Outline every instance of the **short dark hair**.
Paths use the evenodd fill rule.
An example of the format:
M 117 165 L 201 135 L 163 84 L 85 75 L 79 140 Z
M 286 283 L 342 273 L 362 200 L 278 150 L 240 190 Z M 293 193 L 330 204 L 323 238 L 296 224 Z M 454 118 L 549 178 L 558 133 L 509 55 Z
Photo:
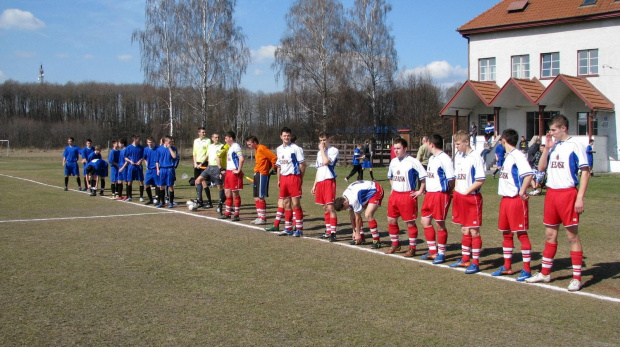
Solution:
M 68 140 L 75 141 L 73 137 L 68 137 Z
M 92 172 L 96 170 L 95 169 L 92 165 L 88 165 L 86 168 L 86 172 L 90 174 L 90 173 L 94 173 Z
M 519 140 L 519 135 L 517 131 L 513 129 L 505 129 L 502 133 L 501 137 L 508 143 L 512 146 L 516 146 Z
M 281 130 L 280 134 L 284 133 L 288 133 L 291 134 L 292 132 L 292 130 L 290 128 L 286 127 L 282 127 Z
M 205 127 L 201 127 L 203 126 L 199 127 L 198 128 L 197 130 L 199 130 L 197 131 L 204 130 L 206 131 Z
M 396 144 L 400 144 L 404 147 L 402 148 L 408 148 L 408 142 L 404 139 L 400 137 L 396 139 L 395 139 L 393 143 L 394 145 Z
M 85 142 L 91 142 L 92 144 L 92 140 L 90 138 L 85 140 L 87 141 Z
M 343 210 L 344 206 L 345 197 L 336 197 L 334 201 L 334 208 L 336 211 L 340 211 Z
M 232 138 L 235 142 L 236 140 L 236 136 L 235 132 L 231 131 L 227 131 L 225 134 L 225 136 Z
M 435 146 L 435 148 L 442 150 L 443 150 L 443 138 L 438 134 L 432 134 L 431 136 L 430 134 L 428 141 Z
M 565 126 L 568 131 L 569 128 L 569 124 L 568 120 L 564 115 L 560 114 L 551 118 L 551 119 L 548 124 L 550 125 Z
M 259 141 L 256 136 L 250 135 L 252 136 L 248 136 L 245 140 L 246 142 L 249 141 L 253 143 L 259 143 Z

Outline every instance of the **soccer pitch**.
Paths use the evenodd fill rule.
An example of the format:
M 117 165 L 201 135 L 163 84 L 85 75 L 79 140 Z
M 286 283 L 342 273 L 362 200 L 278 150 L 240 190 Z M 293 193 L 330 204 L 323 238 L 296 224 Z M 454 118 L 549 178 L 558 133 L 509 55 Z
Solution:
M 584 288 L 577 294 L 565 291 L 572 272 L 566 239 L 562 233 L 550 285 L 531 285 L 514 282 L 514 276 L 495 278 L 488 275 L 502 264 L 501 235 L 496 231 L 498 202 L 497 184 L 490 176 L 483 188 L 484 203 L 483 248 L 480 274 L 472 275 L 419 260 L 427 244 L 418 244 L 418 255 L 412 260 L 383 254 L 387 247 L 375 251 L 366 246 L 351 246 L 348 214 L 339 213 L 338 244 L 323 242 L 315 238 L 323 232 L 322 212 L 309 194 L 315 171 L 309 167 L 304 183 L 305 238 L 278 237 L 248 223 L 256 217 L 249 185 L 242 193 L 241 223 L 217 220 L 215 210 L 188 211 L 182 204 L 196 194 L 186 181 L 177 181 L 176 198 L 182 205 L 172 209 L 157 209 L 137 203 L 120 202 L 75 191 L 64 192 L 61 153 L 23 153 L 0 159 L 0 277 L 0 345 L 378 345 L 568 345 L 608 346 L 620 344 L 620 260 L 616 224 L 620 176 L 609 175 L 592 179 L 586 198 L 586 210 L 579 229 L 585 251 Z M 530 199 L 530 233 L 533 248 L 532 267 L 538 272 L 544 240 L 542 221 L 543 195 Z M 448 224 L 448 264 L 460 257 L 460 230 Z M 383 243 L 387 243 L 386 198 L 377 215 Z M 273 220 L 277 190 L 273 183 L 268 201 L 268 220 Z M 338 195 L 344 190 L 347 169 L 339 168 Z M 389 191 L 384 169 L 375 169 L 375 177 Z M 517 241 L 513 269 L 520 270 L 521 258 Z M 189 166 L 180 167 L 177 176 L 192 172 Z M 76 188 L 75 178 L 70 179 L 69 188 Z M 404 246 L 406 237 L 401 231 L 401 241 Z

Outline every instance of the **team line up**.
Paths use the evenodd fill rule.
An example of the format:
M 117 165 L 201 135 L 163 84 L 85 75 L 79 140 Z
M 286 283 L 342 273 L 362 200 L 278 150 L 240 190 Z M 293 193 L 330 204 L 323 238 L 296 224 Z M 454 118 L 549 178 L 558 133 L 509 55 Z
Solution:
M 518 274 L 516 281 L 531 283 L 550 282 L 553 262 L 557 249 L 559 226 L 564 225 L 569 243 L 573 274 L 567 290 L 576 292 L 582 288 L 581 275 L 583 252 L 578 233 L 579 216 L 584 210 L 584 198 L 589 178 L 589 167 L 585 147 L 568 134 L 568 120 L 560 114 L 551 119 L 535 171 L 523 153 L 516 148 L 520 135 L 513 129 L 504 130 L 498 142 L 506 151 L 499 175 L 498 194 L 502 197 L 499 210 L 498 229 L 504 234 L 502 243 L 504 263 L 492 276 Z M 443 138 L 437 134 L 432 134 L 419 150 L 430 152 L 426 168 L 417 158 L 410 157 L 407 140 L 395 138 L 392 148 L 394 158 L 390 162 L 387 175 L 391 187 L 387 209 L 388 231 L 391 245 L 386 254 L 401 252 L 398 218 L 406 224 L 409 242 L 405 257 L 415 257 L 417 240 L 418 197 L 424 197 L 419 216 L 429 251 L 420 257 L 435 264 L 444 263 L 448 232 L 445 224 L 449 208 L 452 203 L 452 222 L 461 226 L 461 258 L 449 266 L 465 268 L 466 275 L 479 272 L 479 260 L 482 244 L 480 232 L 483 199 L 480 190 L 486 178 L 482 156 L 472 150 L 468 134 L 462 130 L 454 135 L 456 154 L 453 161 L 443 150 Z M 279 190 L 278 205 L 274 222 L 264 230 L 279 231 L 283 219 L 285 224 L 281 235 L 303 236 L 302 186 L 306 165 L 303 149 L 295 144 L 291 129 L 284 126 L 279 134 L 282 141 L 275 154 L 253 136 L 246 138 L 246 145 L 255 152 L 253 191 L 257 216 L 253 224 L 266 224 L 266 200 L 270 176 L 276 170 Z M 372 248 L 381 248 L 381 243 L 375 214 L 384 197 L 384 188 L 374 180 L 358 180 L 350 184 L 340 197 L 336 197 L 335 167 L 338 160 L 339 149 L 330 145 L 327 133 L 320 133 L 315 178 L 311 191 L 316 203 L 323 206 L 326 231 L 321 237 L 336 241 L 337 211 L 348 210 L 353 232 L 352 244 L 366 243 L 362 225 L 365 218 L 372 237 Z M 147 147 L 141 148 L 139 136 L 133 136 L 131 145 L 124 147 L 123 140 L 116 141 L 108 158 L 111 168 L 112 192 L 117 199 L 132 200 L 131 181 L 145 181 L 140 187 L 141 197 L 145 186 L 148 194 L 148 203 L 163 207 L 167 193 L 168 208 L 174 207 L 174 184 L 178 155 L 173 138 L 165 137 L 157 147 L 152 138 L 147 138 Z M 242 170 L 245 158 L 233 132 L 226 132 L 224 144 L 220 143 L 218 133 L 207 139 L 205 128 L 199 128 L 193 148 L 194 173 L 197 198 L 189 208 L 213 207 L 209 186 L 217 186 L 220 195 L 218 209 L 221 219 L 239 220 L 244 175 Z M 532 249 L 528 234 L 529 225 L 528 190 L 536 172 L 546 174 L 546 192 L 543 217 L 546 232 L 541 271 L 533 275 L 530 266 Z M 95 195 L 99 180 L 107 176 L 107 165 L 94 148 L 92 155 L 82 150 L 72 145 L 71 137 L 62 159 L 65 170 L 65 190 L 69 176 L 76 175 L 80 187 L 80 180 L 76 162 L 78 154 L 82 156 L 86 184 Z M 521 245 L 523 268 L 519 273 L 512 270 L 512 258 L 515 234 Z M 359 145 L 354 154 L 354 169 L 345 179 L 349 179 L 361 166 L 368 168 L 363 150 Z M 146 177 L 141 177 L 143 161 L 147 167 Z M 157 200 L 151 196 L 151 186 L 155 187 Z M 122 197 L 123 181 L 127 188 L 127 195 Z M 203 190 L 208 198 L 203 200 Z

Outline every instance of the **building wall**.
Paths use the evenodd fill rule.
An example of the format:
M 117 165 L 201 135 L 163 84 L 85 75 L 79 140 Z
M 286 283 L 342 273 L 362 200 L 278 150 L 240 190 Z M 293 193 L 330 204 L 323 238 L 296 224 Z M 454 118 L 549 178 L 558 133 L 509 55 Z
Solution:
M 478 60 L 485 58 L 496 58 L 496 82 L 500 87 L 506 83 L 511 76 L 511 57 L 518 55 L 530 55 L 530 78 L 536 77 L 547 87 L 553 79 L 541 79 L 541 54 L 559 52 L 560 56 L 560 73 L 578 77 L 578 50 L 598 49 L 598 76 L 587 78 L 595 87 L 614 103 L 615 107 L 620 107 L 620 45 L 615 38 L 620 37 L 620 19 L 603 19 L 605 20 L 590 21 L 546 27 L 525 29 L 494 33 L 477 34 L 470 36 L 469 59 L 470 80 L 478 80 Z M 620 131 L 620 122 L 616 122 L 616 113 L 601 112 L 598 116 L 599 125 L 598 136 L 606 136 L 607 145 L 603 149 L 601 144 L 595 143 L 598 147 L 595 160 L 607 161 L 606 165 L 594 165 L 600 169 L 605 166 L 612 172 L 620 172 L 620 146 L 617 135 Z M 552 108 L 548 107 L 545 111 L 558 110 L 567 116 L 572 127 L 576 134 L 576 113 L 590 111 L 579 98 L 572 93 L 560 107 Z M 525 125 L 519 123 L 519 119 L 525 120 L 525 116 L 519 117 L 524 111 L 519 109 L 511 110 L 501 109 L 500 114 L 500 130 L 510 126 L 521 133 L 525 131 Z

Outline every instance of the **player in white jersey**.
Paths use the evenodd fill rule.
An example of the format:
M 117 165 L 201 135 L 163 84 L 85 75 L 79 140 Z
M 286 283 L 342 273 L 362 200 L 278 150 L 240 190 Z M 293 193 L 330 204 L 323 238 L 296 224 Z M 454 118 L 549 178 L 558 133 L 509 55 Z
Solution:
M 226 198 L 224 214 L 219 219 L 229 219 L 232 217 L 232 221 L 240 221 L 239 217 L 241 204 L 240 190 L 243 190 L 243 173 L 242 168 L 245 160 L 242 149 L 236 141 L 236 134 L 229 130 L 225 135 L 225 142 L 230 146 L 227 153 L 226 170 L 224 181 L 224 187 Z
M 338 160 L 339 150 L 335 147 L 330 145 L 327 133 L 323 132 L 318 134 L 319 142 L 316 163 L 317 170 L 314 183 L 310 193 L 315 196 L 315 203 L 323 206 L 326 231 L 320 238 L 327 238 L 331 242 L 337 241 L 336 240 L 337 215 L 334 209 L 333 205 L 336 193 L 336 179 L 335 167 Z
M 278 179 L 279 193 L 279 201 L 277 213 L 285 215 L 285 228 L 282 235 L 291 235 L 297 237 L 303 236 L 303 211 L 301 205 L 302 187 L 306 166 L 304 154 L 301 148 L 291 141 L 292 135 L 292 130 L 287 127 L 282 127 L 280 137 L 283 143 L 277 149 L 276 154 L 278 158 L 276 163 Z M 265 229 L 268 231 L 278 231 L 278 226 L 274 225 Z M 292 229 L 293 219 L 293 211 L 296 219 L 295 221 L 296 231 L 293 233 Z M 291 199 L 291 207 L 282 200 Z
M 541 272 L 525 281 L 529 283 L 548 282 L 552 279 L 550 274 L 557 248 L 557 240 L 560 224 L 564 224 L 571 249 L 570 255 L 573 268 L 573 277 L 568 287 L 568 291 L 578 291 L 582 288 L 581 271 L 583 260 L 583 252 L 581 243 L 578 233 L 579 215 L 584 212 L 584 198 L 590 175 L 586 151 L 584 146 L 568 135 L 568 120 L 562 114 L 552 118 L 549 124 L 549 131 L 546 136 L 546 146 L 539 162 L 538 171 L 547 171 L 547 192 L 545 198 L 543 221 L 546 228 L 546 241 L 543 255 Z M 581 171 L 581 183 L 578 179 L 578 171 Z
M 433 264 L 439 264 L 445 262 L 445 252 L 448 236 L 445 222 L 451 201 L 451 196 L 455 182 L 454 167 L 451 159 L 443 150 L 443 138 L 437 134 L 432 134 L 428 140 L 428 148 L 432 155 L 429 159 L 427 168 L 426 191 L 421 213 L 421 222 L 429 249 L 427 253 L 420 258 L 426 260 L 433 260 Z M 437 235 L 435 235 L 435 229 L 432 224 L 432 219 L 434 219 L 437 225 Z
M 480 234 L 480 228 L 482 224 L 482 214 L 483 200 L 480 190 L 486 178 L 482 157 L 470 148 L 470 135 L 460 129 L 453 138 L 457 152 L 454 158 L 454 163 L 456 179 L 452 207 L 452 222 L 461 226 L 462 236 L 462 257 L 449 267 L 464 267 L 466 275 L 479 272 L 479 258 L 482 245 L 482 240 Z
M 426 171 L 420 162 L 408 154 L 408 144 L 405 139 L 399 138 L 394 140 L 393 147 L 395 158 L 390 161 L 387 176 L 390 181 L 392 190 L 389 197 L 388 204 L 388 227 L 391 243 L 391 247 L 385 254 L 392 254 L 400 250 L 398 217 L 402 218 L 407 226 L 409 242 L 409 250 L 403 255 L 406 257 L 412 257 L 415 255 L 418 235 L 418 229 L 415 221 L 418 214 L 418 205 L 417 198 L 424 193 L 425 187 Z M 419 181 L 421 182 L 420 189 L 416 190 Z
M 364 244 L 362 213 L 365 208 L 365 217 L 370 228 L 373 240 L 373 248 L 378 248 L 380 236 L 376 226 L 377 224 L 374 215 L 383 200 L 384 192 L 382 187 L 378 182 L 372 181 L 356 181 L 348 186 L 343 193 L 343 196 L 335 199 L 334 204 L 335 211 L 340 211 L 344 209 L 349 210 L 350 218 L 353 231 L 353 238 L 356 244 Z
M 516 281 L 524 281 L 531 276 L 530 262 L 531 258 L 531 243 L 528 236 L 529 220 L 528 196 L 527 191 L 534 174 L 525 154 L 516 148 L 519 140 L 519 134 L 514 129 L 505 129 L 500 140 L 506 151 L 506 155 L 500 174 L 498 185 L 498 193 L 502 198 L 499 211 L 498 229 L 503 235 L 503 253 L 504 265 L 491 274 L 495 276 L 509 275 L 513 274 L 512 265 L 512 253 L 514 246 L 513 234 L 516 234 L 521 244 L 521 249 L 523 264 L 523 268 Z

